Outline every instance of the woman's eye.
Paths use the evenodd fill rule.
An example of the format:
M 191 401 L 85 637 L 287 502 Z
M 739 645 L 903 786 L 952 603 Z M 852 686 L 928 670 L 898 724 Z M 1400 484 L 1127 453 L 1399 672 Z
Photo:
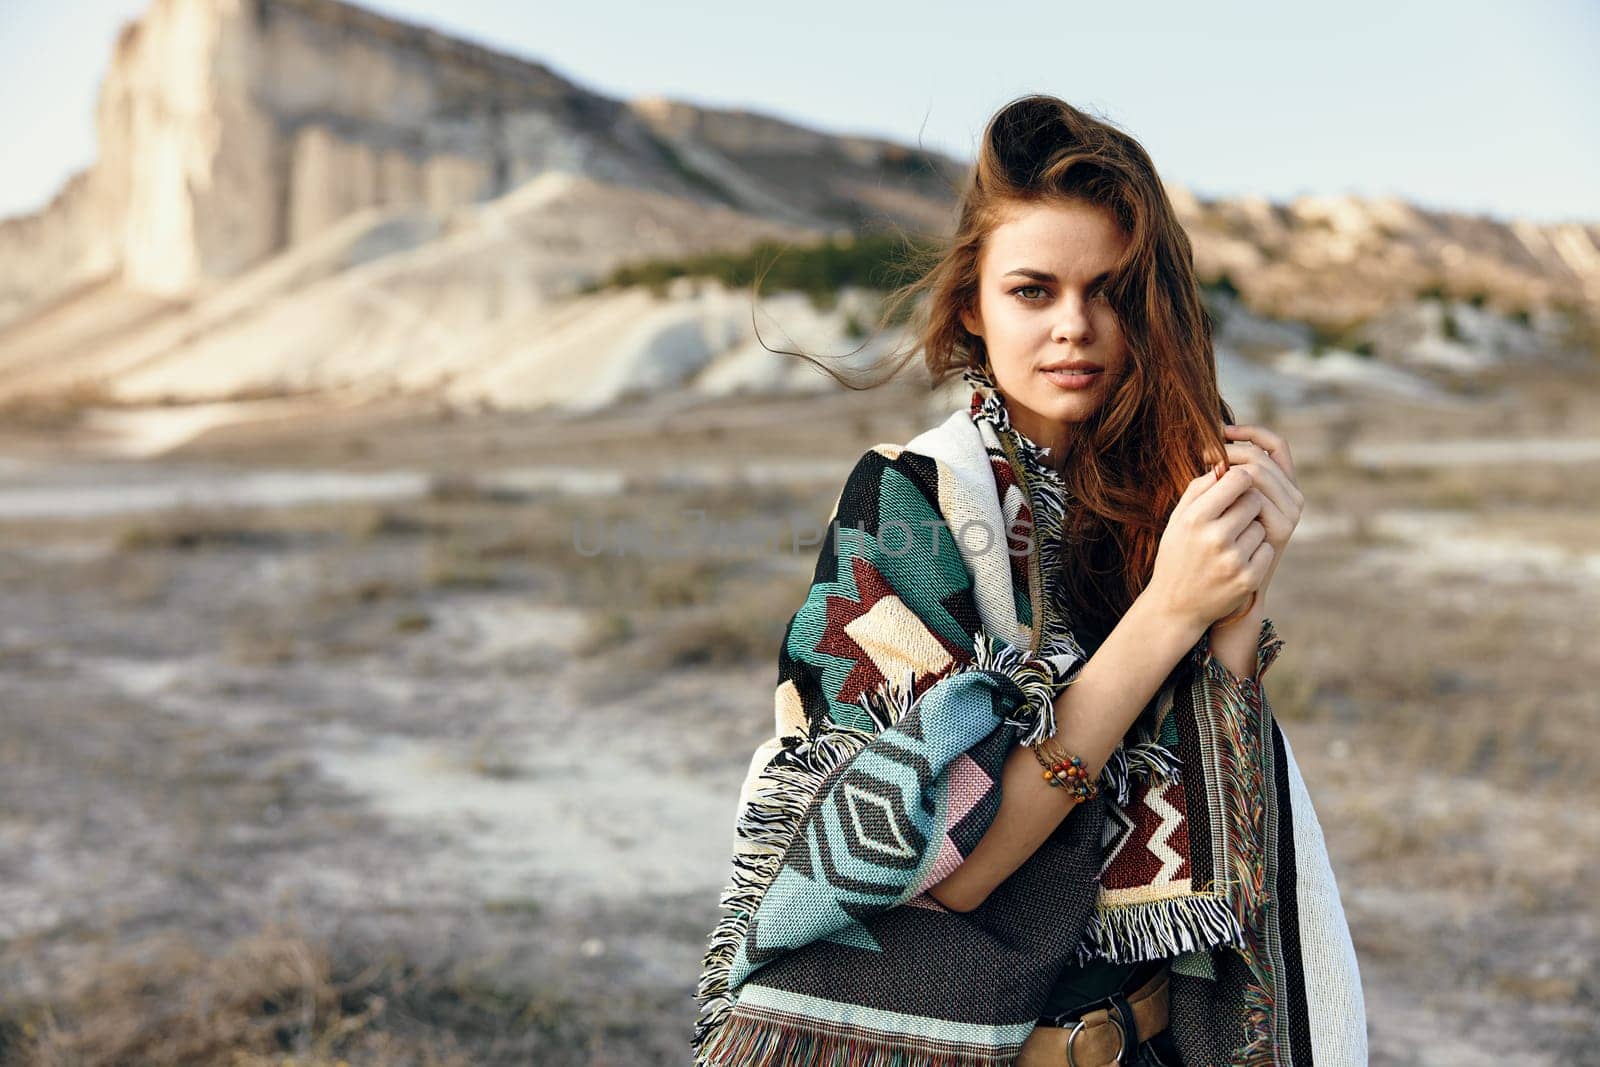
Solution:
M 1036 285 L 1015 287 L 1010 292 L 1027 302 L 1039 302 L 1048 297 L 1049 293 L 1045 287 Z M 1088 300 L 1110 300 L 1104 287 L 1096 286 L 1087 293 Z M 1033 297 L 1022 295 L 1031 292 L 1042 294 L 1037 297 Z

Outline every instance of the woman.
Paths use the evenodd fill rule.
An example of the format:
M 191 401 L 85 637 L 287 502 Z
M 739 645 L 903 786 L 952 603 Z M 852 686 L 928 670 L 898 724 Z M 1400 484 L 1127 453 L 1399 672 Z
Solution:
M 954 238 L 936 265 L 897 298 L 926 295 L 916 341 L 936 384 L 958 372 L 972 388 L 967 407 L 904 445 L 879 444 L 859 459 L 840 494 L 807 599 L 791 620 L 780 651 L 775 736 L 754 753 L 739 801 L 733 877 L 698 986 L 697 1065 L 1170 1063 L 1355 1064 L 1366 1061 L 1364 1010 L 1356 962 L 1313 807 L 1261 683 L 1281 644 L 1265 611 L 1270 582 L 1303 506 L 1287 442 L 1265 427 L 1237 426 L 1217 390 L 1210 332 L 1185 237 L 1146 153 L 1131 137 L 1053 97 L 1033 95 L 1008 103 L 988 124 Z

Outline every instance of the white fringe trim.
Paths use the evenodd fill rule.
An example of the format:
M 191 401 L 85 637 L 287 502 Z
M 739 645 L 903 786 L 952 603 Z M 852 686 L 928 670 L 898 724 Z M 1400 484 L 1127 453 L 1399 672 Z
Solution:
M 1221 898 L 1204 896 L 1184 896 L 1158 902 L 1106 909 L 1095 909 L 1077 949 L 1077 961 L 1081 966 L 1097 959 L 1128 963 L 1167 958 L 1181 953 L 1206 949 L 1223 944 L 1244 947 L 1245 933 L 1229 904 Z
M 746 805 L 739 811 L 735 826 L 737 845 L 730 884 L 720 893 L 719 904 L 722 914 L 710 936 L 694 996 L 699 1005 L 690 1044 L 697 1052 L 728 1019 L 735 1000 L 728 986 L 733 963 L 755 911 L 781 869 L 783 856 L 818 790 L 829 773 L 850 759 L 873 738 L 874 732 L 834 727 L 813 740 L 800 736 L 784 738 L 784 746 L 759 774 Z

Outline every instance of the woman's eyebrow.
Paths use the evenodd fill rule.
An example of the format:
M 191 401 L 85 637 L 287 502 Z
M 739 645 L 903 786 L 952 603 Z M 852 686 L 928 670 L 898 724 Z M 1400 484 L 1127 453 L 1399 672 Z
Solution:
M 1030 268 L 1015 268 L 1002 277 L 1008 277 L 1012 275 L 1020 275 L 1037 281 L 1054 283 L 1060 280 L 1052 272 L 1034 270 Z M 1112 273 L 1108 270 L 1102 272 L 1092 280 L 1091 284 L 1108 281 Z

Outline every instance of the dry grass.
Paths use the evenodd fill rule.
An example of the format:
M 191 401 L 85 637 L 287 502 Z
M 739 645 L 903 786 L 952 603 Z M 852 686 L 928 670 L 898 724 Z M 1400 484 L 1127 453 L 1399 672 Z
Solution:
M 146 519 L 138 520 L 120 530 L 116 537 L 117 549 L 127 552 L 170 551 L 186 552 L 207 549 L 243 548 L 252 549 L 272 549 L 284 546 L 292 535 L 290 530 L 275 526 L 255 513 L 193 508 L 180 508 Z
M 439 530 L 437 526 L 401 508 L 369 505 L 350 510 L 346 533 L 347 537 L 354 542 L 364 544 L 381 538 L 417 536 Z
M 790 576 L 756 570 L 722 582 L 714 606 L 644 608 L 630 612 L 604 611 L 592 615 L 590 627 L 577 646 L 578 654 L 595 661 L 583 685 L 586 697 L 611 700 L 638 688 L 643 680 L 675 670 L 733 668 L 774 661 L 788 621 L 805 596 L 806 585 Z
M 87 409 L 114 406 L 120 402 L 111 394 L 105 380 L 81 377 L 66 386 L 43 393 L 15 395 L 0 403 L 0 418 L 10 429 L 40 432 L 53 432 L 68 429 L 79 423 Z
M 50 1067 L 93 1067 L 129 1064 L 247 1067 L 334 1067 L 356 1063 L 385 1067 L 461 1067 L 476 1062 L 456 1037 L 434 1025 L 454 995 L 441 975 L 423 975 L 389 961 L 356 968 L 339 961 L 329 947 L 284 930 L 271 930 L 234 942 L 221 955 L 206 955 L 181 936 L 159 936 L 108 962 L 81 967 L 65 975 L 58 994 L 45 1003 L 11 999 L 0 1007 L 0 1056 L 5 1062 Z
M 426 545 L 424 560 L 420 577 L 423 584 L 430 588 L 461 589 L 493 589 L 502 584 L 501 573 L 491 560 L 485 559 L 475 544 L 469 540 L 454 536 L 430 538 Z
M 1320 545 L 1297 564 L 1292 584 L 1273 592 L 1280 605 L 1271 610 L 1287 643 L 1264 683 L 1276 713 L 1286 722 L 1303 721 L 1325 726 L 1347 737 L 1364 761 L 1380 761 L 1387 768 L 1421 767 L 1465 777 L 1489 773 L 1513 788 L 1560 793 L 1600 788 L 1600 763 L 1585 723 L 1593 722 L 1594 698 L 1583 664 L 1571 661 L 1576 620 L 1564 617 L 1557 606 L 1534 612 L 1526 600 L 1507 600 L 1470 582 L 1462 590 L 1471 598 L 1457 602 L 1450 586 L 1441 582 L 1419 589 L 1380 581 L 1355 567 L 1357 545 Z
M 155 606 L 188 555 L 245 552 L 255 560 L 276 554 L 309 566 L 315 586 L 278 604 L 249 600 L 232 608 L 220 631 L 222 658 L 234 666 L 272 668 L 313 656 L 325 659 L 376 653 L 386 640 L 426 633 L 434 624 L 433 603 L 457 595 L 524 595 L 588 611 L 590 622 L 575 651 L 604 670 L 604 684 L 622 692 L 646 677 L 671 670 L 739 666 L 771 659 L 808 583 L 792 563 L 786 528 L 767 545 L 693 538 L 702 521 L 730 524 L 778 515 L 822 516 L 829 500 L 782 492 L 686 491 L 644 492 L 590 501 L 513 501 L 486 496 L 459 480 L 440 479 L 425 499 L 405 504 L 302 507 L 254 511 L 185 510 L 123 522 L 111 531 L 118 554 L 117 580 L 125 606 Z M 686 516 L 681 526 L 647 532 L 641 549 L 585 551 L 586 531 L 643 528 L 654 516 Z
M 690 525 L 667 528 L 683 554 L 579 550 L 599 531 L 657 518 L 701 514 L 723 523 L 776 515 L 820 516 L 827 510 L 826 492 L 652 491 L 598 499 L 514 501 L 482 493 L 461 480 L 439 479 L 426 499 L 402 505 L 307 507 L 268 512 L 182 511 L 123 524 L 115 535 L 125 558 L 112 579 L 117 597 L 127 607 L 158 605 L 184 556 L 198 552 L 286 552 L 323 546 L 321 589 L 289 611 L 239 614 L 224 631 L 223 654 L 236 665 L 281 666 L 314 648 L 322 657 L 372 652 L 388 637 L 424 634 L 433 624 L 430 601 L 462 593 L 515 593 L 588 610 L 591 621 L 576 650 L 605 669 L 599 684 L 622 692 L 646 676 L 674 670 L 741 666 L 770 660 L 807 586 L 785 544 L 742 555 L 683 538 Z M 1511 536 L 1555 536 L 1563 546 L 1582 548 L 1596 520 L 1573 508 L 1574 492 L 1600 491 L 1600 475 L 1576 467 L 1413 470 L 1371 470 L 1318 463 L 1304 466 L 1300 479 L 1314 508 L 1329 500 L 1355 519 L 1349 535 L 1333 544 L 1298 546 L 1273 595 L 1288 644 L 1267 685 L 1281 719 L 1361 728 L 1397 758 L 1467 776 L 1494 763 L 1509 780 L 1530 787 L 1600 784 L 1581 731 L 1579 694 L 1569 691 L 1566 713 L 1531 707 L 1518 693 L 1548 691 L 1551 679 L 1564 676 L 1557 662 L 1544 674 L 1508 653 L 1514 645 L 1541 646 L 1527 596 L 1490 599 L 1471 611 L 1440 606 L 1449 588 L 1436 579 L 1429 591 L 1402 598 L 1373 578 L 1350 578 L 1363 551 L 1404 546 L 1376 531 L 1372 518 L 1388 508 L 1436 507 L 1473 512 Z M 413 547 L 377 573 L 355 566 L 380 545 Z
M 539 1063 L 565 1067 L 609 1062 L 595 1044 L 613 1024 L 560 991 L 512 988 L 493 980 L 496 962 L 419 964 L 392 950 L 384 955 L 334 946 L 282 925 L 234 941 L 216 955 L 203 952 L 181 932 L 165 933 L 137 943 L 101 963 L 79 965 L 62 976 L 48 1001 L 11 998 L 0 1004 L 0 1062 L 37 1067 L 351 1067 L 473 1067 L 485 1064 Z

